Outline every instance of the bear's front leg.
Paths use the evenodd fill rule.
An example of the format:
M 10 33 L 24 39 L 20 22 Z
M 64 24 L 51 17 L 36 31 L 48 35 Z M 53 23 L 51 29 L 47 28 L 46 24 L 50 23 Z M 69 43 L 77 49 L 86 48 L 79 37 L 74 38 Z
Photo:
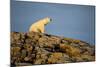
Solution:
M 40 28 L 42 34 L 43 33 L 45 32 L 44 25 Z

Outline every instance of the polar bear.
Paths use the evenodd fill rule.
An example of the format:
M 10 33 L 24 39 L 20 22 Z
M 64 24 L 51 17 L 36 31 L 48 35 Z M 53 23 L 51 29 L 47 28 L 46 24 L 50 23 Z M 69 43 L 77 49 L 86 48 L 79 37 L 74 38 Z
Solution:
M 48 24 L 48 23 L 52 21 L 52 19 L 48 17 L 44 18 L 32 24 L 29 29 L 29 32 L 37 32 L 44 33 L 45 31 L 44 26 Z

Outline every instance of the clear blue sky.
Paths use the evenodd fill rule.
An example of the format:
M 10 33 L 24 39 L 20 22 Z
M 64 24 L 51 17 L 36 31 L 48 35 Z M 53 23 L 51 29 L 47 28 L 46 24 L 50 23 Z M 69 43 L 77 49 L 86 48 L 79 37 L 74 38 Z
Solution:
M 46 3 L 30 2 L 24 2 L 12 1 L 11 4 L 11 31 L 22 32 L 28 32 L 28 30 L 31 24 L 38 20 L 43 18 L 46 17 L 50 17 L 52 18 L 52 22 L 46 26 L 46 33 L 52 34 L 55 35 L 67 37 L 77 39 L 79 39 L 87 42 L 93 44 L 95 43 L 94 38 L 95 40 L 95 6 L 78 5 L 66 4 L 56 4 Z

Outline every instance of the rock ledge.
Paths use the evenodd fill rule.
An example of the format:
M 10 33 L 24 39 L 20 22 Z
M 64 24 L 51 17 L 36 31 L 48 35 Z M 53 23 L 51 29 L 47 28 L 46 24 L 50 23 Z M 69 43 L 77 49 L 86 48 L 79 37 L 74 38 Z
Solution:
M 52 35 L 39 33 L 33 32 L 22 33 L 20 32 L 11 32 L 11 65 L 14 66 L 21 66 L 25 65 L 25 66 L 29 65 L 33 65 L 48 64 L 68 63 L 81 62 L 95 61 L 95 49 L 94 45 L 91 45 L 85 42 L 80 40 L 76 40 L 74 39 L 61 37 Z

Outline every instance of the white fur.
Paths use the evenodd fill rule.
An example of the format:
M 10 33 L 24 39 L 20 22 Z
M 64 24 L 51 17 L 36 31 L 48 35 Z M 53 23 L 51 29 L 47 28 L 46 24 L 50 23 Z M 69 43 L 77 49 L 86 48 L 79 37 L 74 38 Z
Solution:
M 40 20 L 32 24 L 29 29 L 29 32 L 37 32 L 44 33 L 45 31 L 45 30 L 44 26 L 50 22 L 51 21 L 49 17 L 47 17 L 45 18 Z

